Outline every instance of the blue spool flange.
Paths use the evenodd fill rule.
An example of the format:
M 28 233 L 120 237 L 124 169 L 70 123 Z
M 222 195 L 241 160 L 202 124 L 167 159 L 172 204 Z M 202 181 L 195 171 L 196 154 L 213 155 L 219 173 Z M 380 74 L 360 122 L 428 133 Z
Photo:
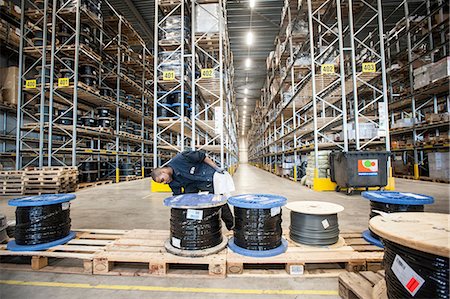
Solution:
M 365 230 L 362 234 L 363 238 L 368 242 L 371 244 L 381 248 L 384 248 L 384 246 L 378 236 L 373 235 L 371 231 L 369 230 Z
M 47 194 L 45 195 L 33 196 L 29 196 L 21 198 L 13 199 L 8 202 L 8 205 L 12 206 L 21 207 L 32 207 L 49 205 L 58 204 L 71 201 L 77 197 L 73 194 Z M 48 249 L 54 246 L 65 244 L 76 236 L 75 232 L 71 231 L 68 235 L 60 239 L 51 242 L 33 245 L 17 245 L 14 239 L 7 244 L 7 249 L 13 251 L 32 251 L 43 250 Z
M 235 207 L 249 209 L 269 209 L 284 206 L 288 200 L 285 197 L 277 195 L 269 194 L 243 194 L 241 195 L 233 196 L 228 199 L 228 203 Z M 282 236 L 280 246 L 273 249 L 261 251 L 253 250 L 246 249 L 238 246 L 234 243 L 234 236 L 228 241 L 228 247 L 234 252 L 243 255 L 253 257 L 270 257 L 278 255 L 283 253 L 287 250 L 288 244 L 286 240 Z
M 236 207 L 250 209 L 267 209 L 284 206 L 286 204 L 287 200 L 285 197 L 277 195 L 269 194 L 243 194 L 241 195 L 233 196 L 228 199 L 228 203 Z
M 173 196 L 164 199 L 164 205 L 169 207 L 176 208 L 186 209 L 191 208 L 208 208 L 220 206 L 224 205 L 227 201 L 226 197 L 221 195 L 209 194 L 199 194 L 193 193 L 191 194 L 185 194 Z
M 406 192 L 377 191 L 367 191 L 362 193 L 363 198 L 369 199 L 369 200 L 382 203 L 404 205 L 421 205 L 430 204 L 434 203 L 434 198 L 426 195 Z

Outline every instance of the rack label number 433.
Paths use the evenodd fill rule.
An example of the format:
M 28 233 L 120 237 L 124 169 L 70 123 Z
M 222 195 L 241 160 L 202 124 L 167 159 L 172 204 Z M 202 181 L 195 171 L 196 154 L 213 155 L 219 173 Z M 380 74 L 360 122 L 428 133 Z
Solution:
M 214 70 L 212 68 L 208 68 L 206 69 L 201 69 L 201 78 L 213 78 L 214 76 Z
M 36 88 L 37 82 L 36 84 L 36 80 L 26 80 L 25 84 L 25 88 L 29 89 L 33 89 Z
M 163 81 L 171 81 L 175 80 L 175 72 L 173 71 L 164 71 L 163 74 Z
M 412 296 L 414 296 L 425 282 L 425 280 L 414 271 L 399 255 L 396 255 L 393 263 L 391 269 L 401 283 Z

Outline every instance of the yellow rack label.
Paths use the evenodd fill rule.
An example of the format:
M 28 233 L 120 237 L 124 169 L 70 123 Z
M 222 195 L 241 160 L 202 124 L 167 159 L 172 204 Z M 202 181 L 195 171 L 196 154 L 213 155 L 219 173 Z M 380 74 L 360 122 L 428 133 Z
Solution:
M 173 71 L 164 71 L 163 74 L 163 81 L 171 81 L 175 80 L 175 72 Z
M 92 153 L 94 152 L 90 149 L 85 149 L 84 152 L 88 153 Z
M 324 74 L 331 74 L 335 73 L 335 65 L 333 64 L 322 64 L 321 67 L 321 73 Z
M 211 68 L 207 68 L 209 69 L 201 69 L 201 78 L 205 78 L 206 79 L 210 78 L 214 78 L 214 70 Z
M 362 72 L 365 73 L 371 73 L 376 72 L 376 63 L 372 62 L 366 62 L 362 64 Z
M 37 85 L 36 80 L 26 80 L 25 88 L 28 89 L 32 89 L 36 88 Z
M 69 78 L 58 78 L 58 87 L 68 87 L 69 85 Z

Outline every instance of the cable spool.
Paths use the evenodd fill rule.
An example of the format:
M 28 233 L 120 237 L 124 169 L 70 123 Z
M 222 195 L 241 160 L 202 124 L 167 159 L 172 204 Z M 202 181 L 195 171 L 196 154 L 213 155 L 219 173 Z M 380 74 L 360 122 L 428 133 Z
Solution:
M 384 263 L 387 294 L 389 299 L 418 298 L 450 298 L 448 290 L 450 286 L 449 275 L 450 245 L 448 241 L 450 237 L 450 215 L 434 213 L 394 213 L 382 216 L 376 216 L 369 221 L 369 228 L 380 237 L 385 245 Z
M 80 74 L 79 72 L 80 81 L 89 86 L 93 87 L 97 87 L 97 83 L 98 69 L 96 65 L 92 64 L 84 64 L 80 65 Z
M 331 245 L 337 243 L 339 239 L 338 213 L 344 210 L 342 206 L 335 204 L 326 202 L 314 201 L 298 201 L 294 202 L 288 203 L 286 207 L 291 210 L 290 238 L 295 242 L 308 245 L 323 246 Z
M 87 115 L 83 116 L 81 116 L 81 124 L 82 126 L 91 127 L 95 127 L 97 126 L 97 122 L 95 118 L 91 116 Z
M 13 251 L 28 251 L 43 250 L 58 245 L 64 244 L 75 237 L 75 233 L 70 231 L 71 224 L 70 213 L 70 201 L 75 199 L 75 195 L 71 194 L 46 194 L 48 195 L 32 196 L 11 200 L 7 203 L 11 206 L 16 206 L 16 225 L 14 235 L 15 239 L 8 243 L 7 249 Z
M 121 163 L 119 166 L 120 172 L 122 176 L 127 176 L 134 175 L 134 168 L 133 163 Z
M 85 162 L 81 162 L 80 169 L 80 181 L 83 182 L 94 182 L 98 180 L 98 162 L 96 161 L 83 161 Z
M 114 92 L 112 88 L 108 87 L 100 87 L 100 95 L 105 97 L 112 98 L 114 97 Z
M 433 197 L 420 194 L 405 192 L 370 191 L 362 192 L 363 198 L 369 199 L 371 207 L 370 219 L 382 213 L 409 212 L 424 212 L 424 204 L 430 204 L 434 203 Z M 363 238 L 370 243 L 379 247 L 383 248 L 383 245 L 376 234 L 375 234 L 369 230 L 363 231 Z
M 226 203 L 226 199 L 223 195 L 205 194 L 184 194 L 166 198 L 164 201 L 165 206 L 171 207 L 170 232 L 170 238 L 165 242 L 165 246 L 168 252 L 177 255 L 193 257 L 205 256 L 211 254 L 216 253 L 224 249 L 227 243 L 227 239 L 223 238 L 221 230 L 222 225 L 220 220 L 221 208 Z
M 8 223 L 5 215 L 1 214 L 0 215 L 0 244 L 8 240 L 7 230 L 8 226 Z
M 244 194 L 229 198 L 228 202 L 234 206 L 235 222 L 234 237 L 230 239 L 228 245 L 231 250 L 237 253 L 248 256 L 257 257 L 268 257 L 277 255 L 283 253 L 287 250 L 287 241 L 282 236 L 282 229 L 281 227 L 282 217 L 281 207 L 286 204 L 287 199 L 281 196 L 268 194 Z

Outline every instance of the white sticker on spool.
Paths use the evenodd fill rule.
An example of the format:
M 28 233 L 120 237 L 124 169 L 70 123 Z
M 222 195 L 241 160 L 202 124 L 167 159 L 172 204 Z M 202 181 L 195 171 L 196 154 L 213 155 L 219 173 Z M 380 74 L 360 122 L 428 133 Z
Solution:
M 326 229 L 330 226 L 328 221 L 329 220 L 325 219 L 321 222 L 323 224 L 321 225 L 325 228 L 323 229 Z
M 203 210 L 199 210 L 189 209 L 187 211 L 186 217 L 187 219 L 198 220 L 202 220 L 203 218 Z
M 403 192 L 399 194 L 402 194 L 400 195 L 412 197 L 418 199 L 427 199 L 427 197 L 412 193 Z
M 66 210 L 69 209 L 70 205 L 70 203 L 69 202 L 65 202 L 60 206 L 62 206 L 62 210 Z
M 393 263 L 391 269 L 401 283 L 413 297 L 416 294 L 423 284 L 424 284 L 425 280 L 414 271 L 399 255 L 396 255 Z
M 181 240 L 177 238 L 173 237 L 172 238 L 172 246 L 176 247 L 177 248 L 181 248 Z
M 281 207 L 273 207 L 275 208 L 271 208 L 271 217 L 275 216 L 276 215 L 280 214 L 281 210 Z

